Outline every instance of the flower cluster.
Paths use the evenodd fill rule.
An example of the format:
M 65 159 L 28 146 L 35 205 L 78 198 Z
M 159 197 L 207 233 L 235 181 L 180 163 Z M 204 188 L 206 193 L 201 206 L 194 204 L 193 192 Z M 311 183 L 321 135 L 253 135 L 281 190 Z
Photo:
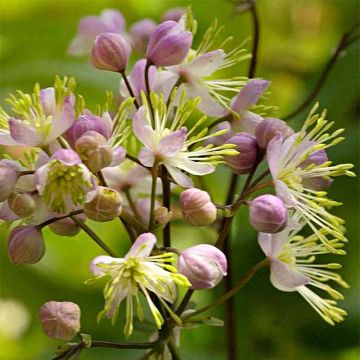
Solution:
M 344 254 L 344 221 L 329 211 L 340 203 L 326 197 L 334 176 L 352 175 L 351 164 L 334 165 L 328 160 L 327 149 L 343 140 L 340 130 L 330 131 L 334 123 L 326 121 L 326 111 L 317 116 L 315 106 L 299 131 L 292 130 L 283 120 L 274 117 L 275 107 L 263 104 L 270 81 L 241 77 L 218 79 L 216 73 L 250 57 L 242 45 L 228 50 L 230 39 L 217 45 L 217 36 L 221 29 L 215 21 L 200 40 L 198 47 L 192 48 L 197 25 L 190 10 L 178 9 L 167 13 L 159 25 L 149 19 L 143 19 L 126 30 L 124 17 L 117 10 L 104 10 L 99 17 L 91 16 L 81 20 L 78 33 L 68 49 L 72 55 L 89 55 L 96 69 L 120 73 L 120 90 L 115 102 L 111 93 L 107 93 L 105 104 L 90 110 L 81 96 L 75 93 L 75 79 L 57 77 L 53 87 L 42 88 L 37 84 L 32 95 L 19 91 L 8 99 L 10 110 L 0 109 L 0 143 L 7 151 L 0 163 L 0 219 L 14 227 L 9 236 L 8 251 L 11 261 L 16 264 L 39 262 L 46 250 L 42 230 L 46 226 L 60 236 L 75 236 L 82 228 L 109 255 L 100 255 L 91 261 L 90 269 L 96 279 L 104 277 L 108 280 L 104 290 L 105 306 L 97 318 L 108 317 L 115 323 L 122 303 L 126 302 L 124 334 L 128 338 L 133 332 L 135 315 L 141 322 L 144 317 L 141 295 L 147 303 L 157 329 L 173 332 L 183 326 L 188 316 L 181 316 L 187 305 L 176 307 L 179 290 L 191 287 L 191 291 L 214 288 L 228 272 L 226 255 L 220 249 L 229 229 L 224 224 L 243 203 L 249 206 L 249 223 L 259 234 L 259 243 L 270 264 L 272 284 L 281 291 L 297 291 L 330 324 L 341 321 L 346 313 L 335 302 L 343 296 L 327 283 L 331 280 L 344 287 L 348 286 L 334 270 L 340 268 L 339 263 L 316 264 L 317 255 Z M 80 311 L 75 303 L 49 302 L 42 307 L 40 318 L 47 336 L 69 340 L 80 330 Z M 249 176 L 242 191 L 231 204 L 217 205 L 202 187 L 201 177 L 214 172 L 219 168 L 237 178 L 240 174 Z M 170 223 L 181 218 L 193 226 L 209 226 L 220 231 L 216 246 L 204 243 L 182 250 L 171 247 Z M 124 257 L 119 257 L 87 226 L 87 219 L 104 223 L 117 218 L 121 220 L 133 245 Z M 324 290 L 332 299 L 324 299 L 310 288 Z M 141 56 L 129 70 L 129 60 L 133 53 Z M 157 352 L 167 352 L 170 334 Z M 253 194 L 264 188 L 271 190 L 258 196 Z M 255 177 L 261 166 L 266 171 Z M 304 228 L 307 235 L 299 235 Z

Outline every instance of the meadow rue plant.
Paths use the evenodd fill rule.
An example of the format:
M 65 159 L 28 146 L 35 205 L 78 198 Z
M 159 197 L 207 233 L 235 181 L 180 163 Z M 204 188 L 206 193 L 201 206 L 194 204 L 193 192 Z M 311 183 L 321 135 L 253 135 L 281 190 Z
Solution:
M 106 91 L 105 102 L 91 109 L 86 106 L 84 98 L 76 92 L 74 78 L 56 76 L 54 86 L 42 88 L 38 83 L 31 94 L 18 91 L 7 99 L 8 108 L 0 108 L 0 144 L 5 147 L 0 164 L 0 219 L 8 226 L 13 226 L 8 239 L 8 255 L 13 264 L 32 264 L 40 261 L 45 254 L 46 226 L 59 236 L 74 236 L 82 230 L 98 245 L 99 255 L 89 263 L 94 278 L 87 282 L 107 280 L 103 291 L 105 304 L 97 319 L 110 318 L 116 335 L 118 331 L 117 318 L 123 323 L 126 340 L 135 332 L 140 332 L 138 319 L 154 325 L 144 342 L 108 342 L 92 340 L 90 335 L 80 333 L 78 339 L 61 347 L 55 359 L 78 359 L 82 352 L 93 347 L 147 349 L 144 356 L 151 359 L 179 359 L 180 329 L 204 325 L 223 326 L 222 320 L 197 316 L 225 302 L 234 295 L 263 267 L 270 267 L 270 282 L 281 291 L 298 292 L 325 321 L 332 325 L 343 320 L 346 314 L 336 303 L 344 297 L 328 283 L 332 282 L 346 288 L 347 284 L 336 271 L 342 267 L 337 263 L 317 263 L 319 256 L 345 255 L 344 246 L 346 242 L 344 220 L 330 212 L 341 203 L 328 198 L 327 191 L 336 176 L 354 176 L 351 164 L 332 164 L 327 150 L 341 142 L 343 129 L 332 130 L 336 122 L 326 120 L 326 110 L 317 115 L 318 103 L 313 108 L 300 129 L 292 129 L 288 123 L 276 117 L 276 107 L 266 103 L 270 82 L 255 76 L 258 48 L 257 27 L 251 55 L 244 44 L 231 47 L 231 38 L 218 42 L 221 29 L 215 20 L 203 35 L 197 33 L 197 23 L 190 9 L 177 8 L 168 11 L 159 25 L 150 19 L 138 20 L 127 33 L 123 15 L 118 10 L 106 9 L 98 16 L 88 16 L 80 21 L 78 32 L 69 49 L 70 54 L 91 56 L 95 76 L 102 77 L 101 69 L 118 73 L 120 83 L 118 95 Z M 266 257 L 242 276 L 232 273 L 229 248 L 231 226 L 239 207 L 248 205 L 249 223 L 258 235 L 258 242 Z M 39 318 L 48 337 L 70 341 L 80 332 L 80 306 L 71 302 L 49 301 L 41 307 Z M 184 233 L 184 243 L 173 244 L 172 227 L 180 223 L 206 227 L 218 235 L 216 242 L 209 245 L 210 237 L 197 244 Z M 119 232 L 115 241 L 130 242 L 126 255 L 115 252 L 96 231 L 96 222 L 118 221 L 128 235 Z M 232 176 L 225 203 L 216 204 L 217 195 L 202 177 L 215 172 L 221 172 L 219 187 L 227 187 L 225 177 L 229 172 Z M 193 293 L 212 288 L 225 280 L 227 291 L 209 304 L 189 303 Z M 249 72 L 243 76 L 224 79 L 218 77 L 219 72 L 251 58 Z M 256 14 L 256 2 L 249 2 L 248 9 Z M 241 189 L 238 185 L 241 176 L 246 176 Z M 236 233 L 236 240 L 241 241 L 244 235 Z M 232 326 L 228 315 L 224 326 Z M 94 287 L 92 296 L 101 296 Z

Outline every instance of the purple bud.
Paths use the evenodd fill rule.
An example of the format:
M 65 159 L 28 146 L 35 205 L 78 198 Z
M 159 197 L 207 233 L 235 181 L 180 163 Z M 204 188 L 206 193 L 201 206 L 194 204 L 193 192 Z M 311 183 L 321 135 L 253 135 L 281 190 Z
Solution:
M 77 304 L 70 302 L 63 302 L 49 301 L 40 307 L 39 316 L 43 330 L 46 335 L 51 338 L 68 341 L 72 340 L 80 330 L 80 316 L 81 312 L 79 307 Z
M 155 29 L 157 25 L 156 24 L 153 20 L 149 19 L 144 19 L 142 20 L 137 22 L 132 25 L 130 29 L 130 33 L 132 38 L 133 46 L 134 50 L 135 50 L 140 54 L 144 54 L 146 51 L 147 46 L 149 39 L 150 36 Z
M 277 135 L 281 135 L 285 139 L 295 133 L 285 122 L 279 119 L 275 118 L 266 118 L 258 124 L 256 128 L 255 133 L 256 139 L 260 148 L 265 149 L 272 138 Z
M 110 221 L 121 214 L 122 206 L 122 197 L 120 193 L 115 190 L 100 186 L 95 190 L 96 192 L 91 201 L 85 203 L 84 208 L 84 212 L 87 217 L 95 221 L 101 222 L 105 222 Z
M 240 174 L 247 174 L 251 172 L 256 164 L 258 156 L 258 146 L 255 137 L 247 133 L 241 132 L 234 135 L 234 136 L 227 140 L 227 143 L 236 145 L 236 150 L 240 153 L 234 156 L 224 156 L 225 161 L 231 168 L 235 173 Z
M 250 202 L 249 209 L 249 219 L 251 224 L 257 231 L 267 233 L 275 233 L 279 232 L 285 228 L 287 221 L 287 210 L 282 200 L 278 197 L 273 195 L 268 194 L 259 196 Z
M 36 203 L 33 197 L 29 194 L 23 193 L 24 194 L 18 193 L 12 193 L 9 198 L 8 201 L 9 207 L 11 211 L 21 218 L 24 218 L 30 216 L 34 211 L 36 207 Z
M 205 244 L 194 246 L 183 251 L 179 257 L 178 264 L 178 272 L 183 275 L 186 276 L 192 285 L 192 289 L 197 290 L 213 288 L 218 284 L 227 273 L 227 260 L 224 254 L 220 250 L 213 246 Z
M 185 31 L 181 25 L 173 21 L 166 21 L 156 27 L 155 31 L 150 35 L 147 51 L 147 57 L 151 62 L 153 64 L 157 66 L 169 66 L 181 63 L 187 55 L 192 43 L 192 36 L 191 32 Z
M 73 220 L 69 218 L 67 218 L 51 223 L 49 227 L 53 233 L 63 236 L 73 236 L 77 235 L 80 231 L 81 230 L 79 226 Z M 84 222 L 86 218 L 85 215 L 81 214 L 83 215 L 77 215 L 76 218 L 79 221 Z
M 191 224 L 195 226 L 206 226 L 212 224 L 216 220 L 217 212 L 216 206 L 212 202 L 210 197 L 208 193 L 199 189 L 193 188 L 185 190 L 181 193 L 180 200 L 180 204 L 184 218 Z
M 55 152 L 50 159 L 51 160 L 57 160 L 61 162 L 67 166 L 71 166 L 81 164 L 81 160 L 79 156 L 76 152 L 71 149 L 60 149 Z
M 176 21 L 176 22 L 180 20 L 182 16 L 186 13 L 186 8 L 182 7 L 178 7 L 170 9 L 164 14 L 163 19 L 163 21 L 167 21 L 169 20 Z
M 14 228 L 9 237 L 8 244 L 8 254 L 11 260 L 15 264 L 32 264 L 38 262 L 43 256 L 45 252 L 45 248 L 44 239 L 41 232 L 38 227 L 32 226 L 19 226 Z
M 91 59 L 92 63 L 96 68 L 116 72 L 123 72 L 127 65 L 128 60 L 131 54 L 131 47 L 127 42 L 121 35 L 114 33 L 102 33 L 96 37 L 93 47 L 92 52 L 92 57 Z
M 10 165 L 12 164 L 8 164 L 6 160 L 2 160 L 1 162 L 0 160 L 0 202 L 4 201 L 10 196 L 14 189 L 16 184 L 19 177 L 19 171 L 15 168 L 17 167 Z
M 109 139 L 111 135 L 111 125 L 106 118 L 102 118 L 89 113 L 80 116 L 78 119 L 66 133 L 65 137 L 72 147 L 74 147 L 77 140 L 85 133 L 89 131 L 95 131 L 102 135 L 107 139 Z

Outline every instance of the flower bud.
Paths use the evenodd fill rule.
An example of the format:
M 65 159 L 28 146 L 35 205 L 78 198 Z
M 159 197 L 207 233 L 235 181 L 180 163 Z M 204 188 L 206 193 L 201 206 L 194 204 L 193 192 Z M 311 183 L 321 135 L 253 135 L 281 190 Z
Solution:
M 34 211 L 36 207 L 36 203 L 34 199 L 31 195 L 28 194 L 12 193 L 9 198 L 8 201 L 9 207 L 11 211 L 21 218 L 24 218 L 30 216 Z
M 234 135 L 234 136 L 227 140 L 227 143 L 236 145 L 236 150 L 240 153 L 234 156 L 224 156 L 224 159 L 234 172 L 238 174 L 246 174 L 250 173 L 253 169 L 257 161 L 258 153 L 258 148 L 256 140 L 253 136 L 247 133 L 241 132 Z
M 195 226 L 206 226 L 212 224 L 216 220 L 217 212 L 216 206 L 212 202 L 210 197 L 208 193 L 199 189 L 193 188 L 185 190 L 181 193 L 180 200 L 180 204 L 184 218 L 191 224 Z
M 151 34 L 155 29 L 156 28 L 156 24 L 153 20 L 149 19 L 144 19 L 140 21 L 139 21 L 132 25 L 130 29 L 130 33 L 132 38 L 133 47 L 136 52 L 140 54 L 144 54 L 145 53 L 149 38 Z
M 127 65 L 128 60 L 131 54 L 131 48 L 130 46 L 121 35 L 114 33 L 100 33 L 95 39 L 92 51 L 92 56 L 91 61 L 94 66 L 99 69 L 116 72 L 123 72 Z
M 32 264 L 38 262 L 43 256 L 45 252 L 45 248 L 44 239 L 41 232 L 38 227 L 32 226 L 19 226 L 14 228 L 9 237 L 8 244 L 8 254 L 11 260 L 15 264 Z
M 163 19 L 163 21 L 171 20 L 174 21 L 179 21 L 181 18 L 186 12 L 186 8 L 182 7 L 178 7 L 170 9 L 164 14 Z
M 257 231 L 267 233 L 275 233 L 279 232 L 285 228 L 287 221 L 287 210 L 282 200 L 278 197 L 273 195 L 268 194 L 259 196 L 250 202 L 249 209 L 249 219 L 251 224 Z
M 194 246 L 183 251 L 179 257 L 178 264 L 178 272 L 183 275 L 186 276 L 192 285 L 192 290 L 198 290 L 212 288 L 218 284 L 227 273 L 227 260 L 224 254 L 214 246 L 205 244 Z
M 281 135 L 284 139 L 292 135 L 294 132 L 285 122 L 279 119 L 275 118 L 266 118 L 258 124 L 255 130 L 255 134 L 258 145 L 260 148 L 265 149 L 273 137 L 277 135 Z
M 63 236 L 73 236 L 77 235 L 80 231 L 81 230 L 79 226 L 72 219 L 68 218 L 63 218 L 65 219 L 59 220 L 50 224 L 49 227 L 54 233 Z M 85 220 L 85 216 L 82 214 L 76 216 L 76 219 L 82 222 L 86 221 Z
M 39 313 L 39 317 L 42 324 L 43 331 L 48 337 L 61 340 L 68 341 L 72 340 L 80 330 L 80 316 L 81 312 L 79 306 L 74 303 L 65 301 L 65 302 L 50 301 L 41 306 Z
M 6 200 L 10 195 L 13 191 L 14 189 L 19 176 L 19 173 L 15 167 L 8 164 L 6 160 L 2 160 L 1 162 L 0 160 L 0 202 L 2 202 Z
M 160 225 L 164 227 L 167 223 L 171 221 L 173 215 L 171 210 L 170 212 L 166 207 L 162 206 L 161 206 L 157 208 L 156 209 L 154 213 L 155 222 Z
M 156 27 L 154 31 L 150 36 L 147 51 L 147 59 L 151 61 L 151 63 L 157 66 L 169 66 L 181 63 L 187 55 L 192 43 L 192 36 L 191 32 L 185 31 L 181 25 L 174 21 L 165 21 Z
M 105 187 L 99 186 L 96 191 L 96 193 L 92 200 L 84 204 L 84 212 L 87 217 L 93 220 L 101 222 L 105 222 L 110 221 L 121 214 L 122 206 L 122 197 L 120 193 L 115 190 Z

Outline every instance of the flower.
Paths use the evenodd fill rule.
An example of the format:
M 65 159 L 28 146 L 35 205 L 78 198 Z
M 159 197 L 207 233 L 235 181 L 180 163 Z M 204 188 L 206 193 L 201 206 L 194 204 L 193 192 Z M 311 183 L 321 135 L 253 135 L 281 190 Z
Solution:
M 21 169 L 19 165 L 15 161 L 9 160 L 0 160 L 0 203 L 6 200 L 11 194 L 14 190 L 17 182 L 19 178 Z
M 66 214 L 76 209 L 76 207 L 85 203 L 87 192 L 94 188 L 94 181 L 91 173 L 88 169 L 82 162 L 78 154 L 70 149 L 63 149 L 55 152 L 48 163 L 36 170 L 35 177 L 36 187 L 43 202 L 48 206 L 49 210 L 59 214 Z
M 73 124 L 75 117 L 75 110 L 74 112 L 75 100 L 72 92 L 75 87 L 75 82 L 73 78 L 69 79 L 65 77 L 63 80 L 57 77 L 53 88 L 40 89 L 39 83 L 35 85 L 33 94 L 28 94 L 18 91 L 17 96 L 11 95 L 7 101 L 12 106 L 12 110 L 16 115 L 9 115 L 0 107 L 0 145 L 17 146 L 22 145 L 26 146 L 41 147 L 48 146 L 64 133 Z
M 298 234 L 304 224 L 299 225 L 295 229 L 293 225 L 289 226 L 281 232 L 275 234 L 259 233 L 258 240 L 261 248 L 270 261 L 271 274 L 270 279 L 273 286 L 280 290 L 289 292 L 296 291 L 300 293 L 304 298 L 323 319 L 332 325 L 343 320 L 346 312 L 336 306 L 337 304 L 336 300 L 340 300 L 344 297 L 327 283 L 331 280 L 344 287 L 348 287 L 347 283 L 343 281 L 340 275 L 330 270 L 334 269 L 338 269 L 342 266 L 336 263 L 322 264 L 317 264 L 316 259 L 317 255 L 326 254 L 329 252 L 327 247 L 321 242 L 316 234 L 305 237 Z M 316 288 L 325 291 L 332 299 L 322 298 L 309 287 Z M 336 240 L 334 240 L 334 246 L 336 246 Z
M 181 171 L 200 176 L 208 174 L 215 170 L 215 165 L 222 161 L 222 155 L 237 155 L 233 144 L 227 144 L 216 147 L 212 145 L 200 146 L 194 147 L 195 144 L 214 136 L 224 134 L 224 130 L 206 137 L 207 128 L 203 129 L 199 134 L 190 136 L 198 126 L 202 124 L 205 118 L 201 118 L 190 130 L 183 126 L 190 115 L 197 102 L 196 100 L 184 100 L 186 94 L 183 92 L 180 96 L 175 113 L 170 119 L 172 105 L 171 100 L 169 107 L 166 104 L 163 97 L 152 96 L 152 105 L 154 108 L 154 126 L 152 123 L 152 116 L 148 106 L 142 105 L 135 115 L 133 122 L 133 130 L 137 138 L 145 145 L 141 150 L 139 154 L 139 159 L 143 165 L 150 167 L 156 163 L 164 165 L 177 184 L 184 187 L 192 187 L 192 182 L 190 178 Z M 147 104 L 146 99 L 143 99 L 143 102 Z M 175 96 L 174 92 L 171 96 Z
M 101 12 L 99 16 L 87 16 L 81 19 L 78 26 L 78 32 L 76 36 L 72 41 L 68 49 L 68 53 L 75 56 L 84 55 L 90 53 L 94 40 L 100 33 L 106 32 L 120 34 L 124 35 L 125 31 L 125 20 L 122 14 L 118 10 L 112 9 L 106 9 Z
M 133 48 L 137 53 L 141 55 L 145 54 L 149 38 L 152 33 L 155 29 L 157 25 L 152 19 L 143 19 L 131 25 L 130 32 Z
M 267 158 L 277 194 L 284 202 L 287 207 L 294 210 L 310 227 L 324 244 L 334 251 L 336 251 L 327 238 L 330 234 L 340 240 L 344 240 L 342 225 L 345 221 L 329 213 L 327 209 L 341 204 L 327 198 L 325 191 L 318 191 L 311 180 L 324 180 L 343 175 L 356 176 L 349 170 L 354 166 L 350 164 L 332 165 L 331 161 L 325 161 L 327 156 L 314 156 L 318 151 L 324 150 L 341 142 L 344 138 L 338 136 L 344 129 L 337 130 L 332 133 L 328 132 L 333 124 L 325 120 L 326 111 L 319 115 L 314 115 L 318 106 L 316 104 L 300 131 L 285 139 L 280 135 L 275 136 L 267 146 Z M 319 159 L 323 159 L 319 164 Z
M 152 250 L 156 242 L 155 236 L 150 233 L 144 233 L 138 237 L 124 258 L 115 258 L 108 256 L 100 256 L 94 259 L 91 263 L 91 270 L 97 279 L 104 276 L 109 276 L 110 278 L 105 288 L 104 294 L 105 298 L 105 309 L 99 313 L 99 320 L 104 316 L 111 318 L 113 323 L 115 322 L 118 314 L 121 302 L 126 299 L 126 321 L 124 329 L 125 336 L 128 337 L 133 333 L 133 316 L 134 310 L 133 306 L 134 297 L 136 302 L 138 316 L 141 321 L 144 317 L 139 297 L 139 292 L 143 293 L 147 301 L 153 316 L 156 326 L 160 329 L 164 322 L 163 317 L 160 312 L 156 307 L 150 295 L 152 293 L 156 296 L 169 312 L 174 316 L 166 302 L 172 303 L 176 300 L 177 290 L 176 285 L 188 287 L 191 285 L 183 275 L 178 274 L 175 268 L 167 263 L 175 261 L 173 253 L 164 253 L 160 255 L 150 256 Z

